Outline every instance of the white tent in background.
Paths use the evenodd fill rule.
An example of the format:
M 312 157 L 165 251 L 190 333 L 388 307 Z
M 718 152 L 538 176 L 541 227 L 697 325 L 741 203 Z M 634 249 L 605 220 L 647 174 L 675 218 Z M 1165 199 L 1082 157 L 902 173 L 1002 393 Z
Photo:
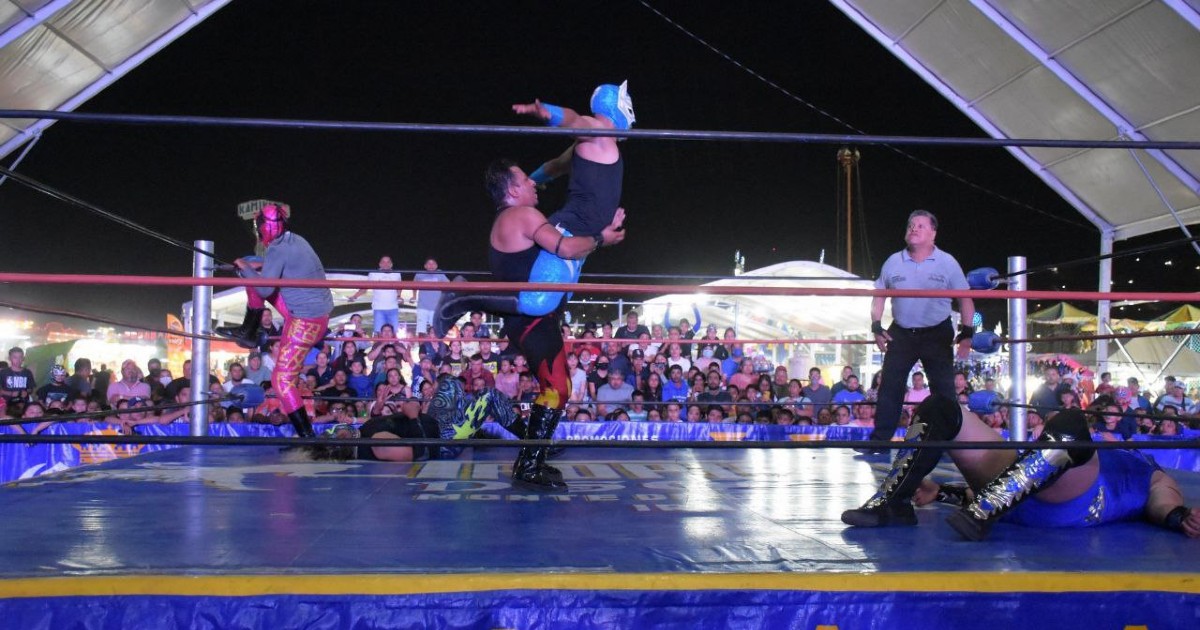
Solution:
M 673 322 L 682 317 L 692 318 L 691 305 L 696 303 L 705 324 L 714 323 L 721 329 L 736 328 L 740 337 L 777 338 L 821 338 L 863 336 L 869 335 L 871 297 L 784 296 L 730 296 L 698 294 L 670 294 L 646 300 L 644 322 L 648 324 L 661 322 L 669 303 Z M 703 287 L 717 286 L 871 288 L 872 282 L 832 266 L 810 261 L 789 261 L 745 272 L 737 278 L 704 283 Z
M 644 315 L 642 321 L 648 325 L 661 322 L 669 304 L 673 324 L 683 317 L 694 320 L 691 308 L 694 303 L 705 326 L 716 323 L 721 334 L 727 328 L 735 328 L 740 338 L 781 339 L 845 339 L 870 337 L 870 297 L 788 296 L 731 296 L 696 294 L 667 294 L 643 302 Z M 701 286 L 823 287 L 828 288 L 872 288 L 873 282 L 832 266 L 810 261 L 789 261 L 745 272 L 736 278 L 710 282 Z M 793 372 L 814 364 L 824 365 L 849 362 L 844 358 L 857 354 L 846 346 L 829 344 L 787 346 L 776 345 L 775 359 L 780 362 L 786 357 L 801 357 L 789 367 Z M 864 346 L 870 349 L 859 364 L 863 366 L 877 362 L 870 359 L 874 346 Z M 890 321 L 890 309 L 883 320 Z
M 1200 352 L 1196 351 L 1194 343 L 1190 343 L 1183 337 L 1146 337 L 1121 341 L 1129 356 L 1122 352 L 1115 342 L 1110 342 L 1110 369 L 1116 371 L 1124 368 L 1123 372 L 1142 375 L 1149 385 L 1167 375 L 1191 378 L 1200 377 Z

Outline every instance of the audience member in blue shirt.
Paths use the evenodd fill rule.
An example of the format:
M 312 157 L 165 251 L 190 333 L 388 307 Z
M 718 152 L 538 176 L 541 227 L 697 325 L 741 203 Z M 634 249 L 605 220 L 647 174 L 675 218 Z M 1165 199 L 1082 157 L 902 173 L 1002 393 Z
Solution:
M 683 402 L 687 400 L 690 389 L 689 384 L 682 379 L 683 371 L 680 366 L 676 365 L 670 368 L 669 374 L 669 378 L 663 385 L 663 389 L 662 394 L 664 402 L 672 401 Z

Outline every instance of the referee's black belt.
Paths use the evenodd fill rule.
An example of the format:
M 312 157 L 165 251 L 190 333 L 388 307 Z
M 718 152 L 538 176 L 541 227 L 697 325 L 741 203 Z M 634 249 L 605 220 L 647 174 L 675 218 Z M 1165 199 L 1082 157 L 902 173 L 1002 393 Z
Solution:
M 948 318 L 939 323 L 932 326 L 924 327 L 905 327 L 898 324 L 893 325 L 898 329 L 913 335 L 918 335 L 942 331 L 950 324 L 950 318 Z

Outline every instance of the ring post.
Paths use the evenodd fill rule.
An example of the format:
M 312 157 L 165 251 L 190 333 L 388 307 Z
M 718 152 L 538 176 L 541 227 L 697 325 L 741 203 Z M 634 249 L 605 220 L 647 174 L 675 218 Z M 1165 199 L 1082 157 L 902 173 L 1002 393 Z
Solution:
M 1011 383 L 1009 398 L 1010 402 L 1024 404 L 1027 399 L 1026 386 L 1027 364 L 1025 343 L 1014 343 L 1009 346 L 1009 367 Z M 1025 298 L 1010 298 L 1008 302 L 1008 333 L 1010 338 L 1019 339 L 1027 339 L 1027 302 Z M 1026 259 L 1022 256 L 1013 256 L 1008 258 L 1009 289 L 1013 291 L 1027 291 Z M 1011 407 L 1009 417 L 1010 441 L 1024 441 L 1027 433 L 1027 409 L 1023 407 Z
M 1101 292 L 1112 292 L 1112 278 L 1113 258 L 1107 258 L 1099 262 L 1099 285 L 1097 290 Z M 1111 300 L 1099 300 L 1097 306 L 1097 332 L 1102 333 L 1109 329 L 1109 324 L 1111 320 Z M 1109 347 L 1107 341 L 1097 341 L 1095 350 L 1098 375 L 1108 370 L 1108 351 Z M 1114 238 L 1112 230 L 1105 230 L 1101 236 L 1100 254 L 1106 256 L 1112 255 Z
M 207 436 L 209 432 L 209 407 L 201 403 L 208 400 L 209 339 L 192 338 L 191 372 L 188 376 L 192 384 L 190 397 L 190 401 L 195 404 L 190 415 L 190 436 Z M 192 294 L 191 333 L 197 335 L 207 335 L 211 326 L 212 287 L 205 285 L 194 285 Z M 213 251 L 213 241 L 196 240 L 193 244 L 197 250 L 193 255 L 193 274 L 195 278 L 211 278 L 214 261 L 211 255 Z

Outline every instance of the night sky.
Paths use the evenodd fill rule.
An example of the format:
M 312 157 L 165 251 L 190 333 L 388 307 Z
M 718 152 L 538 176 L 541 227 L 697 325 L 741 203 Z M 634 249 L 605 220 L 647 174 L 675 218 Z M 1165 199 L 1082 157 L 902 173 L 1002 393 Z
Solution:
M 510 104 L 534 98 L 583 110 L 595 84 L 629 79 L 640 128 L 848 133 L 846 128 L 770 87 L 684 35 L 635 0 L 560 3 L 511 1 L 448 3 L 239 0 L 226 7 L 84 105 L 79 111 L 441 123 L 533 124 L 510 113 Z M 292 204 L 294 230 L 311 241 L 328 267 L 373 267 L 383 252 L 407 270 L 434 254 L 446 269 L 484 269 L 492 210 L 480 184 L 483 166 L 495 157 L 508 156 L 530 169 L 566 148 L 562 138 L 100 126 L 60 122 L 51 127 L 18 170 L 182 241 L 214 239 L 218 256 L 228 259 L 250 252 L 254 244 L 234 210 L 239 201 L 272 197 Z M 623 144 L 628 237 L 623 245 L 590 258 L 591 272 L 730 273 L 735 250 L 742 250 L 751 269 L 787 260 L 816 259 L 823 248 L 835 262 L 837 146 L 632 140 Z M 652 1 L 653 5 L 724 52 L 816 106 L 870 134 L 984 137 L 978 128 L 831 5 L 815 2 Z M 965 185 L 881 147 L 862 146 L 861 174 L 873 268 L 855 270 L 872 278 L 885 257 L 901 247 L 905 216 L 916 207 L 931 209 L 942 221 L 938 242 L 968 269 L 986 265 L 1003 269 L 1008 255 L 1025 254 L 1034 265 L 1094 255 L 1099 232 L 1004 150 L 905 148 L 922 159 L 1038 210 L 1026 209 Z M 0 188 L 4 268 L 21 271 L 188 275 L 191 255 L 9 182 Z M 0 290 L 9 299 L 97 313 L 157 325 L 191 295 L 188 290 L 11 286 Z M 1116 290 L 1183 290 L 1197 286 L 1199 257 L 1186 247 L 1115 263 Z M 1031 276 L 1031 289 L 1095 290 L 1096 267 Z M 1119 250 L 1181 237 L 1176 231 L 1118 243 Z M 559 204 L 566 184 L 559 181 L 540 203 L 547 214 Z M 1002 313 L 999 301 L 984 303 L 989 328 Z

